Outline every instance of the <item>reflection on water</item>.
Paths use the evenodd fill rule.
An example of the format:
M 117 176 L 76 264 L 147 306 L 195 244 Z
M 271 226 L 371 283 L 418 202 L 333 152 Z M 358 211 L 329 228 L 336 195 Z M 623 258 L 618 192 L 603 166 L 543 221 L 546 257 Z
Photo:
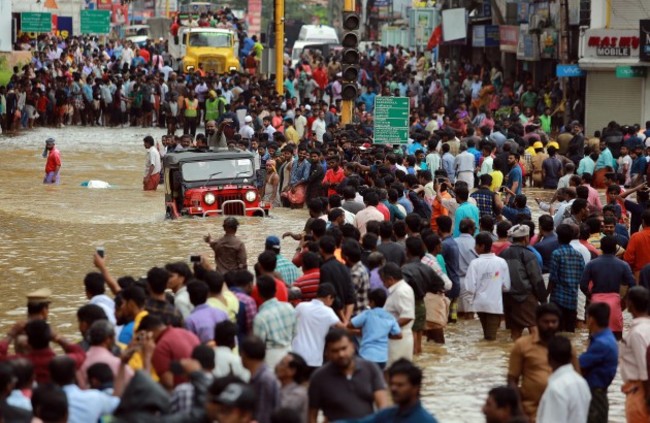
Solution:
M 3 179 L 0 189 L 0 270 L 4 280 L 0 288 L 3 307 L 0 311 L 0 325 L 4 329 L 25 313 L 25 294 L 46 285 L 54 291 L 50 319 L 56 330 L 72 336 L 77 336 L 75 312 L 85 302 L 82 285 L 84 274 L 93 270 L 92 255 L 96 246 L 104 246 L 111 271 L 117 276 L 128 275 L 139 277 L 150 267 L 176 260 L 187 260 L 190 254 L 211 254 L 210 248 L 201 239 L 206 234 L 221 235 L 222 218 L 188 219 L 172 222 L 164 220 L 163 192 L 142 192 L 141 185 L 145 154 L 141 140 L 148 132 L 141 129 L 98 129 L 66 128 L 55 133 L 63 162 L 61 186 L 42 186 L 44 161 L 41 155 L 44 141 L 52 133 L 42 129 L 14 138 L 0 138 L 0 169 Z M 510 344 L 507 331 L 501 331 L 496 342 L 481 341 L 482 334 L 479 321 L 463 321 L 448 327 L 445 346 L 425 345 L 425 353 L 416 361 L 425 369 L 424 404 L 443 422 L 482 422 L 481 407 L 490 388 L 505 383 Z M 302 230 L 307 216 L 306 210 L 276 210 L 269 219 L 243 218 L 239 233 L 246 244 L 251 266 L 262 249 L 266 235 Z M 624 399 L 620 391 L 621 381 L 618 376 L 610 390 L 610 422 L 624 422 Z M 80 183 L 91 178 L 109 182 L 115 188 L 96 190 L 79 187 Z M 587 334 L 582 332 L 572 338 L 579 353 L 585 349 Z M 296 246 L 295 240 L 282 241 L 283 254 L 290 258 Z M 549 197 L 549 192 L 530 192 L 530 207 L 534 209 L 534 196 Z M 152 130 L 157 140 L 163 132 Z

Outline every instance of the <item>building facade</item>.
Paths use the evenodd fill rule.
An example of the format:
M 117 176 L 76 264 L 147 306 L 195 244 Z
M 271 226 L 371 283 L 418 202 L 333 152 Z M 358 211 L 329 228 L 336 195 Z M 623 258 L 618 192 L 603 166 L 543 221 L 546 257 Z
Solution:
M 639 124 L 643 127 L 650 118 L 650 61 L 641 61 L 640 54 L 642 48 L 649 40 L 644 39 L 640 26 L 640 21 L 650 19 L 650 4 L 646 1 L 612 0 L 591 0 L 590 27 L 582 29 L 580 36 L 579 67 L 586 72 L 585 114 L 585 130 L 588 135 L 605 127 L 613 120 L 621 124 Z

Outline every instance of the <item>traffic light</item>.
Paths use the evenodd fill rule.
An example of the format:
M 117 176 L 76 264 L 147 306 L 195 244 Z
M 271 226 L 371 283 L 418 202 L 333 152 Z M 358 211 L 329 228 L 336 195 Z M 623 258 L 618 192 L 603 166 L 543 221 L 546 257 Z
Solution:
M 359 44 L 359 35 L 358 31 L 360 26 L 360 18 L 358 13 L 354 12 L 343 12 L 343 34 L 341 44 L 343 48 L 342 59 L 342 89 L 341 94 L 343 100 L 356 100 L 358 93 L 357 81 L 359 73 L 360 55 L 358 48 Z

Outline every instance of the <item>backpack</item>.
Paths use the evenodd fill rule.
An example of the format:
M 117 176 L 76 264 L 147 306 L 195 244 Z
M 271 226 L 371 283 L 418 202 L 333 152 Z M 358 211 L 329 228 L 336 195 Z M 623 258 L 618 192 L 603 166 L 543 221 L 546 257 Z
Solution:
M 413 205 L 413 212 L 419 215 L 420 217 L 430 223 L 432 213 L 431 206 L 421 197 L 414 192 L 409 190 L 408 197 Z

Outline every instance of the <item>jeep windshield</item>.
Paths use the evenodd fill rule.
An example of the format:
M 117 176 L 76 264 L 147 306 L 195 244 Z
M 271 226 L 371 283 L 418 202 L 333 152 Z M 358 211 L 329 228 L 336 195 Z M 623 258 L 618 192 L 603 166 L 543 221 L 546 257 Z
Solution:
M 214 48 L 225 47 L 231 47 L 232 34 L 223 32 L 191 32 L 189 39 L 189 45 L 193 47 L 210 47 Z
M 253 163 L 251 159 L 232 159 L 230 160 L 203 161 L 183 163 L 182 168 L 183 180 L 187 182 L 212 181 L 229 182 L 236 179 L 253 177 L 254 173 Z

